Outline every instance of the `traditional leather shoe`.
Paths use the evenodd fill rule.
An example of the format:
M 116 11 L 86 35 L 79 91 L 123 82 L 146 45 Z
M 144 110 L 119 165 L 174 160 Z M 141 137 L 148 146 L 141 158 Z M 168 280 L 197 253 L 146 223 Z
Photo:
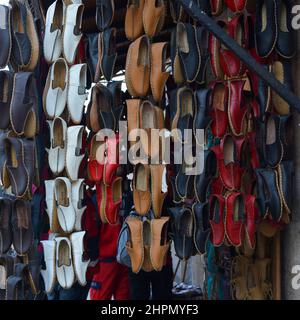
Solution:
M 126 118 L 124 104 L 124 96 L 125 96 L 122 90 L 122 81 L 112 81 L 107 84 L 107 87 L 111 93 L 112 97 L 112 110 L 115 120 L 115 131 L 119 131 L 119 121 L 124 121 Z
M 228 103 L 228 89 L 227 85 L 222 82 L 216 82 L 212 84 L 212 109 L 210 115 L 212 119 L 211 128 L 212 132 L 215 137 L 222 138 L 225 134 L 227 130 L 229 122 L 227 109 Z
M 225 216 L 225 202 L 224 198 L 220 195 L 213 195 L 210 197 L 209 206 L 209 215 L 210 219 L 209 221 L 211 226 L 212 232 L 212 242 L 214 246 L 221 246 L 223 243 L 225 239 L 225 226 L 224 222 Z
M 87 124 L 89 129 L 96 133 L 100 130 L 105 128 L 114 130 L 115 124 L 115 120 L 112 111 L 112 97 L 110 92 L 107 87 L 97 83 L 92 90 L 92 96 L 88 107 L 87 116 Z
M 56 246 L 56 271 L 58 283 L 60 284 L 62 288 L 67 289 L 71 288 L 75 280 L 74 267 L 73 269 L 72 254 L 71 243 L 69 239 L 65 237 L 57 237 L 55 238 Z
M 127 100 L 126 101 L 127 109 L 128 131 L 128 135 L 136 129 L 139 129 L 140 127 L 140 118 L 139 120 L 140 112 L 140 107 L 142 103 L 142 100 L 138 99 L 129 99 Z M 135 144 L 135 141 L 131 141 L 129 138 L 129 141 L 131 146 Z
M 13 275 L 14 271 L 14 258 L 8 255 L 0 255 L 0 268 L 1 272 L 0 285 L 0 301 L 3 300 L 5 300 L 6 297 L 7 281 L 8 278 Z
M 107 138 L 106 141 L 106 146 L 104 164 L 103 178 L 103 182 L 106 186 L 110 186 L 117 172 L 117 169 L 120 167 L 119 162 L 119 136 L 117 133 L 115 136 Z M 100 156 L 101 158 L 101 153 Z
M 224 5 L 223 0 L 212 0 L 210 1 L 211 5 L 211 12 L 213 16 L 217 16 L 221 14 L 222 13 L 224 9 Z
M 24 279 L 21 278 L 23 277 L 12 275 L 7 278 L 6 285 L 6 300 L 25 300 L 24 285 Z
M 247 242 L 251 249 L 255 249 L 255 235 L 257 224 L 259 220 L 259 213 L 258 204 L 255 196 L 251 195 L 245 195 L 244 197 L 246 213 L 245 234 Z
M 163 217 L 159 219 L 152 219 L 150 223 L 151 227 L 151 238 L 150 253 L 151 263 L 155 271 L 161 271 L 163 267 L 166 263 L 166 259 L 168 251 L 170 246 L 170 242 L 168 240 L 168 227 L 169 217 Z
M 202 173 L 195 176 L 194 181 L 194 190 L 196 197 L 199 202 L 205 202 L 207 198 L 209 187 L 213 178 L 216 176 L 217 170 L 217 159 L 215 153 L 209 150 L 205 150 L 204 153 L 204 169 Z
M 265 0 L 261 1 L 257 1 L 256 4 L 255 34 L 256 47 L 257 53 L 260 57 L 265 58 L 269 56 L 273 50 L 275 46 L 277 38 L 277 33 L 278 29 L 276 19 L 276 0 Z
M 11 200 L 3 198 L 0 198 L 0 253 L 3 254 L 7 252 L 10 249 L 12 242 L 13 237 L 12 236 L 11 226 L 12 204 Z
M 150 44 L 148 36 L 142 36 L 136 40 L 130 45 L 127 56 L 126 61 L 126 66 L 125 77 L 127 88 L 130 94 L 134 97 L 144 97 L 148 94 L 150 87 Z
M 90 148 L 88 166 L 88 171 L 89 179 L 94 182 L 98 182 L 102 181 L 103 177 L 105 153 L 106 145 L 105 141 L 97 141 L 97 134 L 91 139 Z
M 67 102 L 68 110 L 73 123 L 76 124 L 80 124 L 82 119 L 84 108 L 84 104 L 86 100 L 88 95 L 86 91 L 87 83 L 87 64 L 78 64 L 70 67 L 69 76 L 69 82 Z
M 84 236 L 86 232 L 82 231 L 83 232 L 76 232 L 72 234 L 70 238 L 72 246 L 72 252 L 74 268 L 75 273 L 78 281 L 81 286 L 85 286 L 87 281 L 86 280 L 86 273 L 90 260 L 88 260 L 84 259 Z
M 33 138 L 38 131 L 38 97 L 36 83 L 33 73 L 27 72 L 19 72 L 14 75 L 14 86 L 10 108 L 10 119 L 13 130 L 17 135 L 24 135 L 29 138 Z
M 41 241 L 41 242 L 43 246 L 44 258 L 46 269 L 42 269 L 41 271 L 41 275 L 43 279 L 46 293 L 51 293 L 53 290 L 56 283 L 56 241 L 54 240 L 43 240 L 45 241 Z
M 294 30 L 293 30 L 291 22 L 292 22 L 292 15 L 293 1 L 289 0 L 276 0 L 276 9 L 277 17 L 278 31 L 277 29 L 278 35 L 276 45 L 276 50 L 278 54 L 285 58 L 291 58 L 295 55 L 295 51 Z
M 247 0 L 224 0 L 227 7 L 233 12 L 237 13 L 241 12 L 245 9 L 247 2 Z
M 134 206 L 137 213 L 143 216 L 147 214 L 149 212 L 151 205 L 150 181 L 150 169 L 148 165 L 146 165 L 139 163 L 141 164 L 137 164 L 134 168 L 133 185 L 133 194 Z
M 0 67 L 1 69 L 6 67 L 9 61 L 12 46 L 11 25 L 11 11 L 9 7 L 7 6 L 1 5 L 0 7 L 1 25 L 0 36 L 0 40 L 3 45 L 3 49 L 1 50 L 0 57 Z
M 19 71 L 20 69 L 24 71 L 33 71 L 38 63 L 39 55 L 39 41 L 33 18 L 31 11 L 27 8 L 25 4 L 15 0 L 10 1 L 11 7 L 11 18 L 12 40 L 12 48 L 10 61 L 15 71 Z
M 96 23 L 98 28 L 101 32 L 110 27 L 112 23 L 114 15 L 115 7 L 114 0 L 96 0 Z
M 225 226 L 225 230 L 227 238 L 232 245 L 236 247 L 242 246 L 241 245 L 245 235 L 244 230 L 245 216 L 246 218 L 245 205 L 243 195 L 240 193 L 231 193 L 226 196 L 226 205 Z
M 65 163 L 67 146 L 67 126 L 66 121 L 59 117 L 53 120 L 48 122 L 50 129 L 50 149 L 47 150 L 48 154 L 48 160 L 49 166 L 52 172 L 57 175 L 63 171 L 65 167 Z
M 153 97 L 155 101 L 159 102 L 163 99 L 164 88 L 167 81 L 169 77 L 170 73 L 165 71 L 166 67 L 167 49 L 168 43 L 163 42 L 161 43 L 155 43 L 151 45 L 151 66 L 150 83 Z
M 85 155 L 83 154 L 82 147 L 83 136 L 84 126 L 72 126 L 68 128 L 67 133 L 67 145 L 66 158 L 65 167 L 69 178 L 73 181 L 77 180 L 78 179 L 79 169 L 81 163 Z
M 275 61 L 272 67 L 272 71 L 276 79 L 286 86 L 287 90 L 292 90 L 293 87 L 292 84 L 291 64 L 287 61 Z M 272 91 L 272 104 L 276 112 L 280 115 L 286 115 L 290 114 L 290 107 L 288 103 L 283 99 L 274 91 Z
M 45 59 L 49 64 L 54 62 L 61 56 L 63 45 L 63 28 L 65 23 L 64 18 L 65 20 L 65 4 L 63 0 L 57 0 L 47 9 L 45 28 L 45 33 L 43 42 L 43 46 Z
M 33 242 L 33 231 L 31 217 L 31 211 L 30 202 L 18 199 L 13 202 L 12 219 L 13 243 L 14 248 L 18 255 L 22 255 L 26 254 L 29 250 Z
M 55 178 L 55 195 L 57 210 L 58 219 L 60 226 L 64 232 L 68 233 L 72 232 L 75 226 L 76 218 L 76 213 L 72 203 L 72 187 L 71 183 L 69 179 L 63 177 Z
M 165 2 L 162 0 L 145 0 L 145 3 L 143 13 L 143 22 L 145 33 L 151 38 L 158 34 L 161 30 L 163 28 L 164 20 L 165 20 L 166 8 Z
M 280 164 L 277 168 L 279 184 L 279 188 L 284 208 L 287 212 L 289 215 L 292 211 L 292 205 L 293 201 L 292 197 L 293 183 L 293 179 L 294 169 L 293 162 L 289 161 L 284 161 L 280 163 Z
M 150 272 L 154 270 L 151 259 L 150 251 L 151 249 L 151 244 L 152 236 L 151 223 L 148 219 L 144 219 L 142 225 L 143 247 L 144 252 L 143 257 L 143 259 L 142 270 L 146 272 Z
M 230 126 L 232 131 L 236 136 L 240 136 L 245 134 L 247 130 L 248 121 L 247 116 L 251 101 L 251 96 L 248 92 L 244 90 L 245 81 L 241 80 L 234 81 L 229 81 L 228 86 L 229 93 L 228 96 L 228 117 Z
M 107 81 L 111 80 L 113 76 L 115 68 L 115 64 L 117 59 L 116 42 L 116 32 L 117 32 L 116 28 L 111 28 L 106 30 L 102 33 L 99 33 L 98 44 L 98 49 L 99 55 L 96 72 L 95 79 L 96 82 L 100 81 L 101 73 Z
M 200 26 L 196 28 L 197 37 L 200 50 L 200 67 L 196 82 L 200 84 L 204 84 L 206 81 L 208 74 L 209 67 L 210 61 L 210 56 L 208 48 L 209 46 L 209 34 L 208 30 L 204 27 Z
M 63 35 L 63 53 L 66 60 L 70 65 L 74 64 L 75 56 L 76 56 L 77 48 L 81 39 L 82 35 L 81 26 L 82 28 L 82 17 L 84 8 L 84 4 L 70 4 L 66 9 L 66 13 L 64 30 Z
M 190 24 L 181 22 L 177 24 L 176 31 L 176 36 L 172 37 L 176 39 L 174 44 L 174 39 L 171 43 L 171 46 L 176 48 L 176 52 L 175 57 L 172 53 L 173 59 L 172 58 L 173 67 L 173 74 L 175 82 L 179 84 L 185 82 L 190 83 L 196 80 L 200 67 L 200 53 L 197 35 L 196 34 L 196 28 Z
M 84 199 L 85 193 L 84 195 L 85 190 L 84 179 L 80 179 L 72 183 L 72 189 L 71 187 L 72 193 L 71 191 L 72 197 L 72 204 L 74 208 L 76 217 L 75 222 L 75 230 L 77 231 L 81 231 L 82 229 L 82 218 L 83 214 L 86 209 L 86 206 L 84 206 Z
M 2 130 L 6 130 L 9 128 L 10 120 L 10 107 L 12 96 L 13 86 L 13 82 L 14 76 L 13 72 L 3 70 L 1 71 L 0 72 L 0 82 L 1 86 L 0 95 L 0 108 L 1 112 L 0 125 L 0 129 Z M 1 13 L 1 7 L 3 6 L 0 6 L 0 15 Z
M 193 121 L 195 110 L 195 100 L 193 92 L 190 88 L 184 87 L 179 88 L 171 92 L 170 103 L 170 109 L 171 129 L 176 131 L 172 133 L 174 138 L 179 141 L 183 143 L 185 138 L 184 133 L 185 129 L 193 129 Z
M 194 244 L 196 249 L 199 254 L 204 254 L 205 252 L 206 242 L 208 238 L 210 229 L 209 226 L 209 207 L 207 202 L 203 203 L 194 203 L 192 207 L 195 228 L 194 226 Z
M 152 208 L 155 218 L 160 218 L 164 201 L 165 198 L 167 194 L 166 172 L 166 168 L 165 165 L 150 165 L 151 179 L 151 188 L 152 204 Z
M 46 211 L 48 215 L 49 219 L 49 223 L 50 229 L 53 232 L 58 232 L 59 228 L 58 218 L 57 213 L 57 209 L 55 195 L 55 180 L 45 180 L 46 206 Z
M 295 151 L 293 146 L 294 146 L 295 133 L 293 129 L 293 118 L 290 114 L 286 116 L 281 116 L 280 133 L 281 138 L 281 142 L 283 146 L 284 151 L 282 160 L 289 160 L 293 157 L 294 151 Z
M 134 40 L 141 36 L 143 33 L 143 14 L 145 2 L 145 0 L 140 0 L 136 1 L 132 0 L 128 0 L 127 9 L 125 19 L 125 31 L 126 37 L 130 40 Z
M 48 74 L 44 91 L 43 96 L 43 100 L 44 110 L 48 118 L 52 119 L 55 117 L 59 117 L 63 112 L 67 103 L 68 90 L 69 78 L 69 70 L 68 66 L 66 62 L 63 58 L 60 58 L 54 62 L 51 67 Z
M 130 257 L 131 261 L 132 272 L 134 273 L 138 273 L 141 269 L 143 264 L 144 257 L 143 236 L 143 225 L 142 221 L 138 218 L 137 217 L 129 216 L 125 221 L 127 225 L 129 233 L 128 236 L 128 240 L 126 244 L 126 249 Z
M 280 221 L 282 216 L 283 208 L 282 201 L 280 196 L 280 192 L 278 180 L 278 175 L 276 171 L 272 169 L 255 169 L 256 176 L 257 180 L 257 200 L 259 207 L 260 212 L 263 217 L 266 217 L 269 213 L 273 220 Z

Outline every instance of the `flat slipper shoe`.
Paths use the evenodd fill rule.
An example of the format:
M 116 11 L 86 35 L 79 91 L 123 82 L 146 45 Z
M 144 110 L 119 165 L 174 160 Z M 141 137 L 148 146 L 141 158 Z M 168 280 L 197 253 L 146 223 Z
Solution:
M 158 34 L 161 30 L 163 27 L 165 18 L 166 10 L 166 5 L 164 0 L 145 0 L 145 3 L 143 13 L 143 22 L 145 33 L 151 38 Z
M 88 171 L 89 179 L 94 182 L 99 182 L 103 180 L 104 162 L 105 157 L 104 152 L 105 154 L 106 145 L 105 141 L 98 141 L 97 134 L 95 134 L 92 138 L 90 144 L 90 149 L 88 163 Z
M 56 203 L 55 194 L 55 180 L 45 180 L 46 206 L 46 210 L 49 220 L 49 224 L 50 230 L 54 233 L 58 232 L 60 229 L 58 220 Z
M 209 200 L 209 222 L 212 230 L 211 235 L 211 240 L 214 246 L 218 247 L 222 245 L 224 243 L 225 237 L 225 225 L 224 221 L 225 217 L 225 201 L 222 195 L 211 195 L 210 199 Z
M 127 9 L 125 19 L 125 32 L 127 39 L 132 40 L 134 40 L 142 36 L 144 30 L 143 27 L 143 13 L 145 4 L 145 0 L 137 0 L 139 1 L 132 0 L 128 0 L 127 7 Z
M 10 108 L 12 96 L 14 79 L 14 75 L 13 72 L 5 70 L 1 70 L 3 71 L 0 71 L 0 82 L 1 86 L 0 93 L 0 108 L 2 116 L 1 115 L 0 122 L 0 129 L 2 130 L 6 130 L 9 128 L 10 122 Z
M 224 4 L 223 0 L 210 0 L 211 8 L 211 12 L 213 16 L 217 16 L 221 14 L 223 12 L 224 8 Z
M 1 5 L 0 8 L 0 19 L 1 23 L 0 40 L 3 45 L 3 50 L 1 50 L 0 57 L 0 68 L 2 69 L 6 67 L 9 61 L 11 53 L 12 45 L 11 24 L 11 9 L 7 6 Z
M 114 0 L 96 0 L 96 23 L 98 28 L 101 32 L 110 27 L 113 21 L 115 10 L 115 5 Z
M 43 247 L 43 253 L 45 264 L 45 269 L 41 269 L 40 273 L 43 279 L 46 293 L 51 293 L 53 290 L 56 283 L 56 241 L 54 240 L 43 240 L 45 241 L 41 241 L 41 243 Z
M 277 168 L 279 184 L 279 187 L 283 205 L 288 214 L 290 214 L 292 210 L 292 205 L 293 199 L 292 201 L 293 180 L 294 167 L 292 161 L 282 161 L 278 167 Z
M 151 231 L 151 224 L 150 220 L 146 219 L 145 219 L 142 224 L 143 244 L 144 253 L 143 256 L 144 257 L 142 266 L 142 270 L 146 272 L 150 272 L 154 270 L 151 260 L 150 252 L 152 236 Z
M 12 204 L 13 205 L 12 201 L 8 199 L 2 198 L 0 198 L 0 253 L 1 255 L 6 253 L 10 248 L 13 240 L 13 236 L 11 228 Z
M 231 11 L 235 13 L 239 13 L 243 11 L 245 9 L 247 2 L 247 0 L 224 0 L 225 4 Z
M 206 78 L 208 77 L 208 73 L 210 61 L 210 56 L 208 48 L 209 46 L 209 33 L 206 28 L 202 27 L 198 27 L 196 28 L 197 40 L 199 45 L 200 51 L 200 62 L 201 60 L 199 71 L 196 80 L 197 83 L 202 84 L 206 82 Z
M 0 301 L 3 300 L 5 300 L 6 291 L 7 287 L 7 281 L 8 277 L 12 276 L 14 271 L 14 258 L 8 255 L 0 255 Z
M 150 165 L 151 181 L 151 188 L 152 206 L 152 210 L 155 218 L 160 218 L 161 216 L 164 201 L 167 195 L 166 171 L 166 165 L 154 164 Z
M 85 194 L 85 188 L 84 179 L 78 179 L 77 181 L 73 182 L 72 183 L 71 193 L 72 195 L 72 204 L 74 208 L 76 217 L 75 218 L 75 228 L 74 226 L 75 231 L 81 231 L 82 229 L 82 217 L 87 207 L 83 204 L 85 204 L 84 198 Z

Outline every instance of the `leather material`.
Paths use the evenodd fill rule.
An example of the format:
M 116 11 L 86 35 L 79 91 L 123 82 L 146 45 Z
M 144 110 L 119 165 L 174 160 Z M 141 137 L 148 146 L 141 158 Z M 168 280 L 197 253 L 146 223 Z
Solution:
M 41 275 L 43 279 L 46 293 L 50 293 L 53 291 L 56 281 L 56 241 L 54 240 L 43 240 L 45 241 L 41 241 L 41 242 L 43 246 L 44 258 L 46 269 L 42 269 L 41 271 Z
M 0 198 L 0 254 L 5 254 L 10 248 L 12 243 L 13 237 L 11 226 L 12 206 L 13 204 L 11 200 L 3 198 Z
M 86 34 L 88 44 L 87 45 L 87 53 L 88 51 L 87 63 L 91 74 L 91 78 L 94 79 L 96 71 L 98 59 L 98 33 L 93 33 L 91 34 Z
M 220 195 L 213 195 L 210 197 L 209 204 L 210 208 L 209 219 L 212 231 L 211 238 L 213 245 L 217 247 L 222 245 L 225 239 L 225 225 L 224 221 L 225 217 L 225 202 L 224 198 Z
M 143 23 L 145 32 L 150 38 L 153 37 L 159 33 L 163 27 L 166 11 L 166 6 L 164 0 L 145 0 L 145 3 L 143 13 Z
M 104 141 L 97 141 L 97 135 L 94 135 L 92 139 L 91 139 L 89 156 L 88 167 L 88 171 L 89 179 L 94 182 L 98 182 L 102 181 L 103 177 L 104 165 L 105 154 L 104 156 L 106 145 Z
M 31 210 L 30 203 L 20 199 L 16 199 L 13 204 L 12 219 L 13 244 L 13 245 L 18 255 L 22 255 L 26 254 L 29 250 L 33 242 L 33 231 L 31 217 Z
M 72 183 L 71 194 L 72 200 L 72 204 L 74 208 L 75 212 L 75 228 L 74 226 L 75 231 L 81 231 L 82 229 L 82 217 L 86 209 L 86 207 L 84 204 L 85 190 L 84 179 L 78 179 L 77 181 L 73 182 Z
M 259 211 L 257 201 L 255 196 L 251 195 L 245 195 L 244 197 L 246 213 L 245 232 L 246 239 L 250 248 L 253 249 L 255 248 L 255 234 L 257 226 L 259 219 Z
M 172 1 L 169 3 L 170 7 L 170 12 L 174 23 L 177 23 L 181 21 L 185 20 L 186 16 L 186 14 L 181 4 Z
M 265 81 L 258 77 L 258 85 L 257 94 L 256 98 L 259 106 L 260 114 L 260 118 L 264 120 L 265 114 L 270 109 L 271 93 L 270 87 L 267 85 Z M 266 65 L 263 65 L 264 68 L 269 71 L 270 67 Z
M 119 135 L 117 134 L 114 136 L 106 139 L 106 149 L 104 163 L 103 182 L 106 186 L 110 186 L 117 172 L 117 169 L 120 167 L 119 162 Z
M 76 124 L 80 124 L 82 120 L 84 108 L 84 104 L 87 98 L 88 94 L 86 91 L 87 85 L 87 64 L 78 64 L 70 67 L 69 74 L 69 82 L 67 102 L 68 110 L 73 123 Z
M 0 8 L 1 23 L 0 30 L 0 41 L 2 44 L 2 49 L 0 53 L 0 69 L 4 68 L 8 64 L 11 52 L 12 43 L 11 34 L 11 25 L 10 21 L 11 17 L 11 11 L 9 7 L 7 6 L 1 5 Z
M 118 131 L 119 129 L 119 121 L 124 121 L 126 117 L 125 113 L 124 98 L 124 94 L 122 90 L 122 81 L 112 81 L 107 84 L 107 87 L 111 93 L 112 97 L 112 107 L 113 105 L 112 111 L 116 122 L 115 125 L 115 130 Z
M 201 55 L 200 62 L 201 60 L 199 72 L 196 81 L 200 84 L 202 84 L 206 82 L 208 67 L 210 63 L 210 56 L 208 48 L 209 46 L 209 33 L 205 27 L 197 27 L 196 30 L 197 36 L 197 40 L 199 45 L 200 51 L 200 57 Z
M 241 12 L 245 9 L 247 1 L 248 0 L 225 0 L 225 3 L 228 8 L 232 11 L 236 13 Z
M 166 41 L 161 43 L 155 43 L 151 45 L 151 66 L 150 83 L 153 97 L 155 101 L 159 102 L 162 100 L 165 86 L 168 79 L 171 73 L 165 71 L 166 67 L 167 49 L 167 45 Z
M 145 0 L 141 0 L 137 1 L 128 0 L 127 9 L 125 19 L 125 32 L 127 39 L 132 40 L 134 40 L 143 35 L 143 14 L 145 2 Z
M 2 70 L 4 71 L 0 71 L 0 82 L 1 86 L 0 91 L 0 108 L 1 112 L 0 125 L 0 129 L 2 130 L 6 130 L 9 128 L 10 120 L 10 107 L 12 96 L 13 86 L 13 82 L 14 76 L 13 72 Z M 0 7 L 0 12 L 1 10 L 1 5 Z M 1 35 L 1 30 L 0 33 Z
M 7 282 L 7 287 L 6 300 L 24 300 L 25 298 L 24 291 L 24 287 L 23 280 L 21 277 L 12 275 L 13 276 L 8 277 Z
M 266 0 L 262 1 L 256 1 L 256 10 L 255 37 L 257 54 L 261 57 L 264 58 L 268 57 L 274 49 L 276 42 L 277 31 L 276 14 L 276 0 Z
M 112 23 L 114 16 L 115 7 L 114 0 L 97 0 L 96 3 L 96 23 L 98 28 L 101 32 L 110 27 Z
M 173 235 L 173 240 L 176 254 L 179 259 L 184 260 L 188 260 L 195 252 L 193 237 L 194 231 L 193 214 L 191 208 L 183 208 L 178 207 L 174 208 L 168 208 L 170 214 L 172 218 L 172 223 L 171 227 Z
M 2 270 L 1 275 L 0 300 L 4 300 L 6 295 L 7 281 L 8 278 L 13 275 L 14 271 L 14 258 L 8 255 L 0 255 L 0 267 Z
M 73 264 L 72 259 L 72 252 L 71 243 L 69 239 L 65 237 L 57 237 L 55 238 L 56 244 L 56 268 L 57 280 L 59 284 L 60 284 L 62 288 L 67 289 L 71 288 L 75 280 L 75 276 Z
M 63 35 L 63 53 L 66 60 L 70 65 L 74 64 L 77 48 L 81 39 L 82 35 L 81 29 L 82 25 L 82 17 L 84 8 L 84 4 L 69 4 L 66 9 L 66 17 Z
M 142 224 L 143 242 L 143 252 L 144 250 L 143 259 L 142 270 L 146 272 L 150 272 L 154 270 L 151 260 L 151 257 L 150 252 L 152 243 L 151 241 L 152 239 L 151 234 L 152 236 L 151 227 L 151 222 L 147 219 L 145 220 L 144 220 Z
M 203 203 L 194 203 L 192 208 L 194 220 L 195 227 L 194 228 L 194 244 L 196 249 L 199 254 L 203 254 L 207 251 L 205 250 L 206 244 L 206 242 L 208 239 L 210 231 L 209 222 L 209 207 L 207 202 Z
M 152 208 L 155 218 L 160 218 L 165 198 L 167 194 L 167 191 L 163 189 L 163 182 L 164 182 L 166 186 L 166 169 L 165 165 L 150 165 L 151 181 L 151 190 L 152 204 Z
M 105 205 L 105 210 L 106 222 L 113 225 L 117 223 L 119 210 L 122 200 L 122 178 L 120 177 L 116 177 L 111 181 L 111 186 L 107 187 L 106 188 L 106 193 L 105 198 L 106 196 Z
M 150 87 L 150 69 L 151 65 L 150 60 L 150 42 L 148 36 L 142 36 L 133 42 L 129 47 L 127 55 L 126 62 L 125 79 L 128 91 L 133 97 L 144 97 L 148 94 Z
M 17 135 L 24 135 L 29 138 L 33 138 L 39 130 L 38 125 L 38 94 L 37 92 L 36 81 L 32 72 L 21 72 L 14 75 L 14 87 L 13 91 L 11 104 L 10 109 L 10 119 L 12 127 L 14 131 Z
M 210 1 L 211 5 L 211 9 L 212 15 L 216 16 L 220 15 L 223 11 L 224 7 L 223 2 L 223 0 L 212 0 Z
M 46 206 L 47 206 L 46 211 L 48 215 L 49 219 L 49 223 L 50 229 L 53 232 L 58 232 L 59 228 L 58 218 L 57 213 L 57 209 L 55 195 L 55 180 L 45 180 Z
M 283 161 L 278 167 L 277 172 L 278 170 L 279 187 L 281 194 L 283 205 L 285 210 L 289 213 L 293 212 L 292 211 L 293 197 L 292 198 L 294 182 L 293 176 L 294 174 L 294 166 L 292 161 Z
M 73 259 L 74 269 L 78 283 L 82 286 L 85 286 L 87 282 L 86 279 L 86 274 L 87 270 L 90 260 L 88 260 L 84 259 L 84 238 L 86 231 L 81 231 L 83 232 L 78 232 L 72 233 L 71 237 L 70 237 L 72 248 L 72 255 Z
M 47 10 L 45 27 L 45 33 L 43 42 L 43 46 L 45 59 L 49 64 L 57 60 L 61 55 L 63 47 L 63 31 L 66 7 L 64 1 L 60 0 L 56 0 Z

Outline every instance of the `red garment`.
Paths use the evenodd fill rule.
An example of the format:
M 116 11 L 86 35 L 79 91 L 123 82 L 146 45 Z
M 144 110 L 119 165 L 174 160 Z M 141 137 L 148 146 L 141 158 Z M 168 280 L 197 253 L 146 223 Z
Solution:
M 117 253 L 117 245 L 118 237 L 122 226 L 120 223 L 115 225 L 105 224 L 101 224 L 100 230 L 99 247 L 99 255 L 100 259 L 103 258 L 112 257 L 116 257 Z

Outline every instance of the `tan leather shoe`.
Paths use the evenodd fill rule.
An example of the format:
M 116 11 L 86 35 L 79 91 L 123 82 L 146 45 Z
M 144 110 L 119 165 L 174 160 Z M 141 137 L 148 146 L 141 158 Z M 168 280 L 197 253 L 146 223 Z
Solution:
M 167 54 L 167 50 L 168 42 L 163 42 L 161 43 L 156 43 L 151 45 L 151 68 L 150 83 L 153 97 L 155 101 L 159 102 L 163 99 L 164 88 L 170 74 L 169 72 L 165 72 L 165 66 Z
M 148 37 L 144 35 L 136 40 L 130 45 L 127 56 L 126 63 L 125 77 L 127 88 L 130 94 L 134 97 L 144 97 L 148 94 L 150 87 L 150 42 Z
M 155 219 L 151 220 L 151 237 L 150 256 L 153 268 L 157 271 L 161 271 L 166 262 L 167 253 L 170 245 L 170 243 L 167 238 L 168 225 L 169 217 L 163 217 L 160 219 Z
M 144 220 L 142 225 L 143 241 L 143 246 L 144 254 L 143 259 L 142 270 L 146 272 L 150 272 L 154 270 L 151 260 L 150 254 L 151 242 L 151 222 L 147 219 L 148 220 Z
M 128 131 L 128 136 L 132 130 L 141 128 L 140 127 L 140 122 L 139 118 L 140 112 L 139 113 L 141 102 L 142 104 L 142 100 L 138 99 L 128 99 L 130 100 L 126 100 L 127 107 L 127 111 Z M 132 145 L 135 143 L 132 141 L 130 141 L 130 145 Z
M 126 249 L 129 255 L 131 260 L 132 272 L 137 273 L 140 271 L 143 264 L 144 256 L 143 258 L 144 253 L 143 242 L 143 224 L 141 220 L 137 218 L 133 217 L 129 217 L 126 219 L 126 223 L 128 227 L 129 235 L 129 239 L 127 243 L 126 244 Z
M 161 215 L 162 208 L 163 206 L 164 200 L 167 194 L 167 190 L 164 190 L 164 179 L 166 179 L 166 169 L 165 165 L 150 165 L 151 179 L 151 188 L 152 204 L 152 208 L 155 218 L 159 218 Z M 165 185 L 167 185 L 166 182 Z
M 145 32 L 149 37 L 153 37 L 158 34 L 161 30 L 163 26 L 165 19 L 165 17 L 166 9 L 164 0 L 145 0 L 145 4 L 143 12 L 143 23 Z
M 128 0 L 127 11 L 126 10 L 125 23 L 125 31 L 126 37 L 130 40 L 134 40 L 141 36 L 143 33 L 143 16 L 144 6 L 145 0 Z
M 141 164 L 137 164 L 134 168 L 133 185 L 133 197 L 135 209 L 137 213 L 143 216 L 147 214 L 149 212 L 151 205 L 150 181 L 150 169 L 148 165 Z

